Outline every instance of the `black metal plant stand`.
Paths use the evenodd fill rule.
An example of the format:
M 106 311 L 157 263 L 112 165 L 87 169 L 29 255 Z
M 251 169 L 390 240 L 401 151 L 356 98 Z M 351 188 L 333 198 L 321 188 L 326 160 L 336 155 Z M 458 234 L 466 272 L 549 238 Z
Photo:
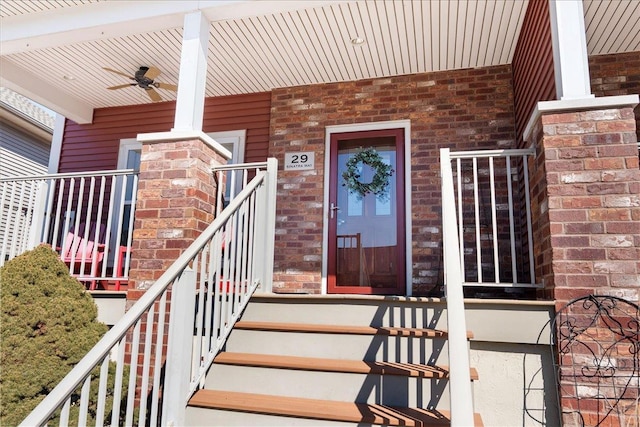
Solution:
M 554 362 L 564 425 L 579 426 L 640 426 L 640 310 L 638 305 L 618 297 L 589 295 L 572 301 L 558 311 L 551 328 L 557 350 Z

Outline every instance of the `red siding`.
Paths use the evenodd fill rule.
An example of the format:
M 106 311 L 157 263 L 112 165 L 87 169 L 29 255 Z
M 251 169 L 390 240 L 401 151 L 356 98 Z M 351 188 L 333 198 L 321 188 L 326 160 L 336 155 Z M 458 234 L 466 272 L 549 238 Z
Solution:
M 517 138 L 521 140 L 523 132 L 537 102 L 556 99 L 556 94 L 550 21 L 548 0 L 530 0 L 512 63 L 513 75 L 514 106 Z
M 246 129 L 245 162 L 266 161 L 268 150 L 271 101 L 271 92 L 265 92 L 246 95 L 211 98 L 206 99 L 203 129 L 207 132 L 212 132 L 242 129 Z
M 175 112 L 175 101 L 132 106 L 108 108 L 95 110 L 93 123 L 81 125 L 67 120 L 60 161 L 59 172 L 71 172 L 116 169 L 117 163 L 118 147 L 121 139 L 134 138 L 140 133 L 169 131 L 173 125 Z M 247 133 L 245 152 L 245 162 L 266 160 L 268 147 L 271 93 L 259 93 L 206 99 L 204 113 L 203 132 L 211 132 L 246 129 Z

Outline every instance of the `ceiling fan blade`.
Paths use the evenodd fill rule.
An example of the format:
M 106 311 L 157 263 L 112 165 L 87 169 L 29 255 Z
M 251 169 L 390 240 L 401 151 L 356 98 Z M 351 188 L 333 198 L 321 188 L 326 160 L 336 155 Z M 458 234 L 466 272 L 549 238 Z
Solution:
M 145 89 L 150 98 L 153 102 L 157 102 L 162 101 L 162 99 L 160 95 L 152 88 L 150 87 Z
M 161 83 L 158 82 L 153 84 L 159 88 L 173 91 L 177 91 L 177 85 L 173 84 Z
M 149 67 L 149 69 L 145 72 L 144 76 L 152 80 L 153 80 L 158 76 L 162 73 L 161 72 L 158 68 L 154 67 Z
M 137 85 L 134 83 L 129 83 L 131 84 L 126 84 L 109 87 L 106 88 L 110 90 L 114 90 L 121 89 L 127 87 L 133 86 Z
M 103 67 L 104 70 L 126 77 L 130 79 L 134 79 L 133 77 L 125 73 L 107 67 Z

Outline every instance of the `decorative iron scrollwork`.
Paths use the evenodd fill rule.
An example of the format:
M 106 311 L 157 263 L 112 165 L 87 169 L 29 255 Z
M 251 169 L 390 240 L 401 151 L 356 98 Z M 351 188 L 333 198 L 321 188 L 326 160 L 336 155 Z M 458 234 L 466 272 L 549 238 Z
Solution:
M 557 350 L 556 372 L 559 389 L 559 397 L 565 425 L 596 426 L 640 426 L 640 310 L 638 305 L 617 297 L 589 295 L 572 301 L 558 311 L 552 326 Z

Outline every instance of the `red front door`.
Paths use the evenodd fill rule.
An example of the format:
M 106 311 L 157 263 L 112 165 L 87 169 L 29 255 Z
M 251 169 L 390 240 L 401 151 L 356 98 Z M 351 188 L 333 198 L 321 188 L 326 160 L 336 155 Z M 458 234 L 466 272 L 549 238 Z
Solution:
M 330 146 L 330 170 L 328 250 L 328 293 L 383 294 L 405 295 L 405 221 L 404 202 L 405 198 L 404 177 L 404 129 L 385 130 L 332 134 Z

